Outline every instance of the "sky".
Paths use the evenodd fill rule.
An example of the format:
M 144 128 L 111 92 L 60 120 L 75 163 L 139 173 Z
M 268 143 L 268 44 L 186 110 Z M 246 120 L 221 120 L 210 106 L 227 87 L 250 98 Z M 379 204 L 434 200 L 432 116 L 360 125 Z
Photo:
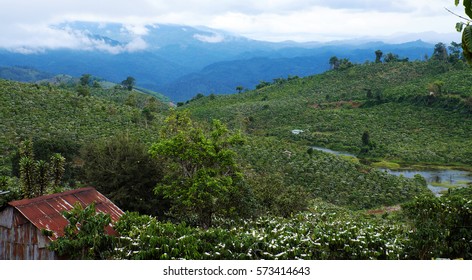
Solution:
M 145 48 L 146 44 L 141 37 L 147 33 L 146 24 L 167 23 L 195 26 L 205 26 L 226 31 L 253 39 L 277 42 L 291 40 L 300 42 L 315 41 L 322 42 L 370 37 L 379 38 L 408 33 L 436 32 L 441 34 L 446 33 L 460 41 L 460 34 L 455 31 L 455 23 L 461 20 L 444 9 L 447 8 L 463 16 L 463 6 L 455 7 L 454 0 L 288 0 L 134 0 L 46 0 L 39 1 L 25 0 L 0 0 L 0 47 L 21 52 L 28 52 L 35 49 L 72 48 L 78 49 L 97 48 L 97 42 L 92 42 L 83 34 L 70 30 L 59 30 L 53 26 L 61 23 L 75 21 L 85 21 L 105 23 L 121 23 L 136 37 L 130 44 L 117 51 L 131 51 Z M 101 46 L 106 50 L 107 46 Z

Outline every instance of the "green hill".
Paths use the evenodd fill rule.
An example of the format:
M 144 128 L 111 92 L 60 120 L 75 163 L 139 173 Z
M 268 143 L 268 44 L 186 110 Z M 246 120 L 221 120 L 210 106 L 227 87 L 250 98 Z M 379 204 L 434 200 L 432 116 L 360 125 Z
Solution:
M 404 62 L 357 65 L 340 70 L 332 70 L 322 74 L 301 79 L 279 79 L 270 84 L 261 84 L 257 90 L 230 96 L 211 96 L 192 101 L 187 107 L 192 111 L 194 116 L 204 119 L 215 118 L 223 119 L 234 127 L 242 129 L 251 135 L 270 136 L 285 140 L 296 141 L 306 146 L 315 145 L 358 154 L 363 148 L 361 137 L 364 131 L 368 131 L 373 145 L 364 157 L 398 162 L 470 166 L 472 162 L 472 81 L 470 68 L 461 63 L 453 64 L 435 61 L 427 62 Z M 294 135 L 290 132 L 295 129 L 299 129 L 305 131 L 299 135 Z
M 39 85 L 0 80 L 0 150 L 0 164 L 3 175 L 8 175 L 11 165 L 10 160 L 20 141 L 30 138 L 47 141 L 56 142 L 74 143 L 79 146 L 84 143 L 126 132 L 149 142 L 156 136 L 162 119 L 162 112 L 167 110 L 167 105 L 152 100 L 148 95 L 116 89 L 117 90 L 91 89 L 91 96 L 79 96 L 75 90 L 69 89 L 63 89 L 49 84 Z M 152 103 L 150 112 L 145 113 L 144 108 Z
M 27 82 L 34 82 L 40 80 L 53 78 L 52 74 L 34 69 L 35 68 L 25 67 L 14 66 L 12 67 L 0 67 L 0 79 L 12 80 L 16 81 Z
M 281 212 L 288 211 L 278 207 L 274 201 L 280 201 L 281 208 L 288 207 L 286 203 L 292 201 L 291 210 L 301 206 L 305 198 L 319 198 L 338 205 L 356 209 L 366 209 L 405 202 L 425 191 L 420 188 L 421 182 L 400 177 L 393 177 L 368 166 L 373 162 L 380 162 L 383 166 L 437 165 L 448 165 L 470 170 L 472 162 L 472 84 L 469 67 L 461 63 L 454 64 L 437 61 L 417 62 L 371 63 L 363 65 L 353 65 L 306 78 L 290 77 L 286 79 L 276 79 L 271 83 L 261 83 L 256 90 L 228 96 L 199 96 L 182 107 L 191 111 L 193 116 L 202 120 L 222 119 L 231 127 L 246 132 L 251 143 L 238 151 L 248 166 L 251 183 L 262 201 L 269 201 L 267 207 L 277 208 Z M 306 150 L 311 146 L 321 146 L 358 155 L 359 159 L 338 157 L 315 151 Z M 363 134 L 369 134 L 367 143 L 363 143 Z M 270 189 L 273 193 L 266 193 Z
M 307 139 L 301 145 L 290 140 L 298 140 L 289 132 L 294 128 L 307 129 L 298 124 L 284 123 L 283 119 L 296 117 L 293 111 L 287 110 L 294 105 L 286 101 L 292 100 L 297 102 L 302 99 L 284 99 L 284 87 L 290 88 L 290 83 L 303 89 L 304 79 L 296 79 L 285 84 L 270 86 L 259 91 L 225 98 L 203 98 L 191 104 L 196 116 L 218 117 L 228 121 L 234 126 L 244 124 L 249 143 L 238 149 L 240 163 L 244 170 L 246 184 L 249 185 L 257 202 L 253 212 L 262 213 L 269 212 L 287 216 L 294 211 L 305 209 L 312 198 L 321 198 L 334 204 L 355 209 L 363 209 L 395 204 L 410 200 L 416 195 L 428 192 L 423 182 L 393 176 L 363 165 L 357 161 L 348 160 L 319 152 L 307 153 Z M 60 151 L 74 155 L 67 160 L 78 163 L 80 173 L 80 163 L 83 159 L 78 157 L 78 148 L 108 137 L 125 132 L 148 144 L 156 140 L 167 107 L 154 102 L 154 106 L 150 106 L 149 96 L 138 92 L 131 92 L 117 88 L 104 89 L 100 88 L 89 88 L 90 96 L 82 96 L 75 90 L 58 88 L 49 84 L 41 85 L 4 81 L 0 81 L 2 110 L 1 115 L 2 121 L 0 129 L 4 132 L 0 138 L 3 173 L 9 175 L 18 144 L 22 140 L 30 138 L 52 146 L 67 147 Z M 235 98 L 248 99 L 247 103 L 231 103 L 229 107 L 221 106 L 221 101 L 230 100 Z M 245 110 L 251 106 L 261 106 L 256 112 L 245 115 L 240 110 Z M 244 106 L 236 111 L 231 110 L 231 106 Z M 152 107 L 151 117 L 146 113 Z M 278 116 L 275 112 L 283 113 Z M 281 109 L 275 110 L 279 105 Z
M 470 187 L 460 191 L 451 190 L 441 198 L 434 198 L 423 177 L 395 176 L 371 166 L 374 161 L 385 165 L 453 165 L 472 170 L 472 72 L 463 63 L 428 62 L 402 62 L 355 65 L 305 78 L 292 77 L 259 84 L 256 90 L 234 95 L 198 97 L 179 109 L 190 110 L 193 121 L 175 111 L 167 121 L 168 106 L 146 93 L 115 87 L 71 86 L 46 83 L 30 84 L 0 80 L 0 190 L 9 190 L 9 195 L 1 197 L 0 206 L 21 196 L 19 185 L 26 183 L 18 178 L 18 146 L 21 140 L 32 138 L 42 151 L 62 153 L 73 170 L 67 178 L 95 186 L 124 210 L 139 211 L 147 216 L 127 213 L 116 228 L 123 238 L 113 248 L 113 258 L 178 259 L 428 259 L 439 257 L 470 259 L 470 220 Z M 209 228 L 195 227 L 197 214 L 191 200 L 177 201 L 190 195 L 205 205 L 222 205 L 237 201 L 237 205 L 209 213 L 215 223 Z M 233 131 L 240 130 L 242 135 L 235 141 L 239 146 L 232 146 L 229 139 L 220 138 L 226 131 L 224 125 L 215 121 L 220 130 L 210 130 L 206 123 L 214 118 L 221 119 Z M 359 157 L 337 156 L 315 150 L 309 146 L 320 146 L 353 153 Z M 156 194 L 154 188 L 164 183 L 179 189 L 178 195 Z M 220 157 L 232 163 L 219 182 L 212 177 L 222 162 Z M 164 149 L 177 159 L 149 155 L 150 144 L 161 140 L 154 146 L 154 152 Z M 178 175 L 193 173 L 200 175 L 187 189 L 180 187 L 189 179 Z M 188 215 L 175 215 L 175 205 L 188 207 Z M 225 192 L 217 183 L 232 190 L 225 196 L 207 195 L 212 192 Z M 164 139 L 158 139 L 162 125 L 169 125 L 162 133 Z M 175 148 L 190 147 L 181 159 L 182 151 Z M 161 223 L 147 213 L 165 220 Z

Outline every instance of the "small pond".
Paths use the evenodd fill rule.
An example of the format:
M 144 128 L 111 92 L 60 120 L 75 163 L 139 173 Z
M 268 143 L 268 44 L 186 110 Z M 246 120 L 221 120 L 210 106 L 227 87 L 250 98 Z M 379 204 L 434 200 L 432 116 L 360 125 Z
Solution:
M 450 186 L 465 187 L 470 184 L 472 184 L 472 173 L 466 171 L 447 169 L 418 170 L 413 169 L 395 170 L 380 168 L 378 170 L 382 170 L 394 175 L 398 176 L 402 175 L 408 178 L 413 178 L 417 174 L 418 174 L 425 178 L 429 188 L 436 196 L 440 196 L 442 191 L 447 191 L 448 188 L 444 186 Z M 313 149 L 325 152 L 336 155 L 342 155 L 356 157 L 354 154 L 343 152 L 334 151 L 326 148 L 318 147 L 314 146 Z
M 465 187 L 472 182 L 472 174 L 466 171 L 447 169 L 425 170 L 412 170 L 414 169 L 397 170 L 381 169 L 391 174 L 399 176 L 402 175 L 408 178 L 413 178 L 417 174 L 418 174 L 425 178 L 429 188 L 435 195 L 439 196 L 442 191 L 447 191 L 448 188 L 445 186 L 450 186 Z
M 321 151 L 332 154 L 337 155 L 342 155 L 347 156 L 356 157 L 356 155 L 345 152 L 340 152 L 336 151 L 326 148 L 319 147 L 315 146 L 312 146 L 310 147 L 316 150 Z

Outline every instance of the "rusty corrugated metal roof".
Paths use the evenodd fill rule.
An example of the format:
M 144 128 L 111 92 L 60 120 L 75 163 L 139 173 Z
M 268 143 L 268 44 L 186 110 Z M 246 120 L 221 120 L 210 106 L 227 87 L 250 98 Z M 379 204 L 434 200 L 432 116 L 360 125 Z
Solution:
M 75 203 L 80 203 L 83 208 L 95 202 L 97 212 L 102 212 L 110 215 L 113 222 L 115 222 L 125 213 L 107 198 L 93 188 L 89 187 L 60 193 L 43 196 L 31 199 L 27 199 L 10 202 L 9 205 L 17 209 L 27 219 L 35 226 L 39 229 L 46 229 L 52 231 L 53 235 L 49 237 L 53 241 L 64 234 L 64 227 L 69 223 L 62 214 L 63 211 L 68 211 L 72 209 Z M 114 234 L 113 230 L 110 226 L 106 228 L 107 234 Z

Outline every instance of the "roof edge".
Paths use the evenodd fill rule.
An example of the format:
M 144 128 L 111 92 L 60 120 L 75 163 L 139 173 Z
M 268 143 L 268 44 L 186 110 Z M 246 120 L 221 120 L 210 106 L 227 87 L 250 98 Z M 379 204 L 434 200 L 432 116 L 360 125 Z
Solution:
M 17 207 L 33 203 L 50 199 L 63 196 L 66 195 L 74 194 L 87 191 L 94 190 L 96 191 L 96 189 L 92 187 L 85 187 L 87 188 L 82 188 L 68 191 L 64 192 L 47 195 L 36 197 L 37 198 L 26 199 L 14 201 L 9 202 L 8 205 L 9 205 L 16 208 Z

